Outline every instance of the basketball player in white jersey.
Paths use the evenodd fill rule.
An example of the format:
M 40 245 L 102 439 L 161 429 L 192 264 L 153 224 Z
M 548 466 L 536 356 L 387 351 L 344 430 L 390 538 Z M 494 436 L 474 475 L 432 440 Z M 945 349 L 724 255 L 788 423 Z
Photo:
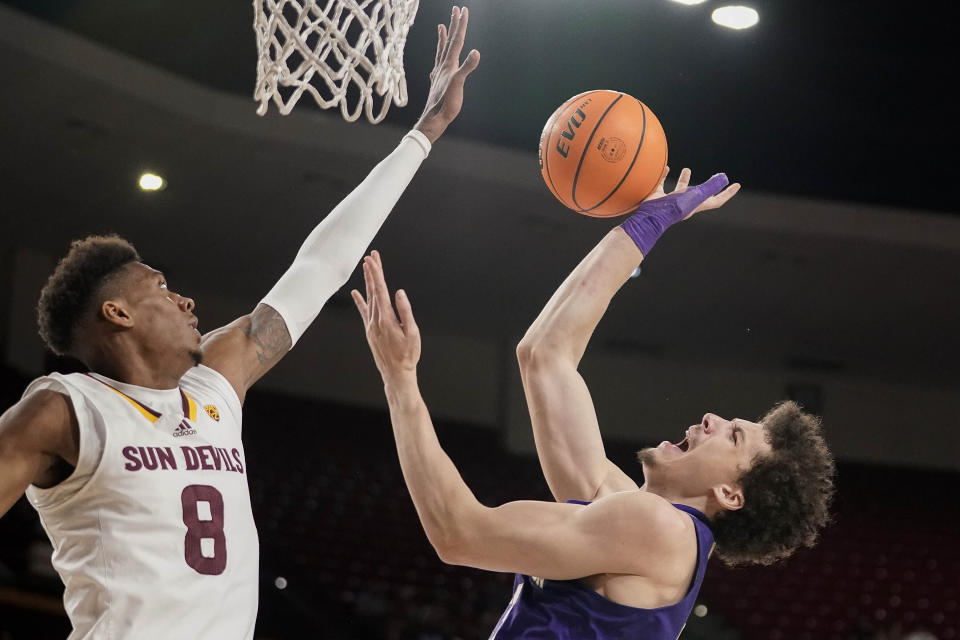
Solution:
M 258 541 L 250 504 L 241 431 L 241 410 L 246 391 L 284 356 L 316 316 L 327 299 L 343 285 L 436 140 L 461 110 L 465 78 L 479 65 L 479 52 L 471 51 L 460 65 L 468 12 L 454 6 L 449 28 L 439 25 L 438 47 L 426 107 L 417 125 L 385 160 L 311 232 L 287 272 L 252 312 L 201 337 L 193 300 L 173 292 L 160 272 L 143 263 L 131 244 L 118 237 L 92 237 L 74 242 L 44 287 L 37 310 L 41 334 L 52 351 L 77 357 L 91 370 L 85 374 L 52 374 L 31 382 L 20 401 L 0 417 L 0 516 L 26 492 L 54 546 L 53 563 L 65 585 L 64 603 L 73 626 L 72 639 L 251 639 L 257 611 Z

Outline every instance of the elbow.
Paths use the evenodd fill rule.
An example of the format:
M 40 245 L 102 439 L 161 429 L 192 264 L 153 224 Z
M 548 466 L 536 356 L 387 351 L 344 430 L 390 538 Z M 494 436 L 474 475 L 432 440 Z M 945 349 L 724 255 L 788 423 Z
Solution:
M 439 544 L 431 542 L 438 557 L 444 564 L 453 565 L 458 565 L 462 564 L 461 559 L 461 555 L 458 550 L 454 545 L 446 544 Z
M 544 337 L 529 333 L 517 344 L 516 354 L 521 370 L 525 370 L 555 354 L 558 352 L 557 345 L 547 340 Z
M 477 533 L 482 527 L 489 509 L 477 503 L 468 509 L 459 509 L 455 512 L 449 512 L 443 522 L 436 521 L 429 527 L 425 529 L 430 543 L 440 560 L 446 564 L 464 566 L 472 566 L 471 561 L 477 554 L 482 536 Z
M 530 339 L 529 336 L 525 336 L 518 344 L 516 350 L 516 355 L 519 365 L 522 369 L 526 368 L 531 363 L 533 355 L 533 340 Z
M 526 372 L 561 361 L 575 361 L 567 346 L 552 340 L 540 339 L 527 335 L 517 344 L 516 353 L 519 366 L 522 372 Z
M 466 537 L 449 530 L 441 532 L 428 533 L 428 538 L 430 543 L 440 560 L 444 563 L 450 565 L 464 565 L 468 556 L 468 548 L 465 538 Z

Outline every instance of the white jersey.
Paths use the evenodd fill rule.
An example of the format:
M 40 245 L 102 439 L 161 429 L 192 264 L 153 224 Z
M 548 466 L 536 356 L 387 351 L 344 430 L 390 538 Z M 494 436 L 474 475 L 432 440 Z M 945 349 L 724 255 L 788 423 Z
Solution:
M 51 489 L 29 488 L 26 494 L 40 516 L 54 549 L 52 560 L 65 585 L 64 604 L 74 628 L 69 640 L 252 639 L 257 610 L 259 545 L 250 502 L 241 436 L 241 406 L 235 391 L 221 374 L 203 365 L 188 371 L 177 389 L 157 390 L 128 385 L 94 374 L 55 374 L 35 380 L 23 395 L 47 388 L 69 395 L 80 425 L 79 462 L 70 477 Z

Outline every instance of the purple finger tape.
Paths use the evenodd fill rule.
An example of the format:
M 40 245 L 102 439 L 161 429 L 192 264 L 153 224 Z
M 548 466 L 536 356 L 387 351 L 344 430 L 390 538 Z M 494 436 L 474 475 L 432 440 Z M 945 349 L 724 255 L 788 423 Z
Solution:
M 633 214 L 620 225 L 635 243 L 643 255 L 647 255 L 664 231 L 672 225 L 686 218 L 700 205 L 709 198 L 721 192 L 730 182 L 725 174 L 720 173 L 713 176 L 702 184 L 691 187 L 680 193 L 672 193 L 663 197 L 643 202 Z

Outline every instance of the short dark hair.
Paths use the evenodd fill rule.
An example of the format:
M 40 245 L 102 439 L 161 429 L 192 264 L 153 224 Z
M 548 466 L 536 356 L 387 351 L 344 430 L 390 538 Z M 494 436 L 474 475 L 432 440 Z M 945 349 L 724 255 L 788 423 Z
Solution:
M 758 457 L 750 469 L 744 472 L 738 480 L 744 494 L 744 506 L 738 510 L 724 511 L 714 517 L 712 524 L 719 558 L 729 565 L 748 564 L 768 565 L 790 556 L 800 546 L 813 547 L 820 530 L 829 520 L 828 510 L 834 491 L 835 464 L 822 435 L 820 419 L 803 411 L 796 402 L 786 401 L 773 407 L 760 421 L 773 452 Z
M 102 290 L 104 285 L 127 264 L 139 261 L 140 257 L 133 245 L 117 235 L 92 236 L 72 242 L 69 251 L 59 262 L 42 290 L 37 307 L 37 316 L 40 335 L 48 347 L 57 355 L 71 354 L 74 344 L 74 334 L 80 322 L 95 296 Z

